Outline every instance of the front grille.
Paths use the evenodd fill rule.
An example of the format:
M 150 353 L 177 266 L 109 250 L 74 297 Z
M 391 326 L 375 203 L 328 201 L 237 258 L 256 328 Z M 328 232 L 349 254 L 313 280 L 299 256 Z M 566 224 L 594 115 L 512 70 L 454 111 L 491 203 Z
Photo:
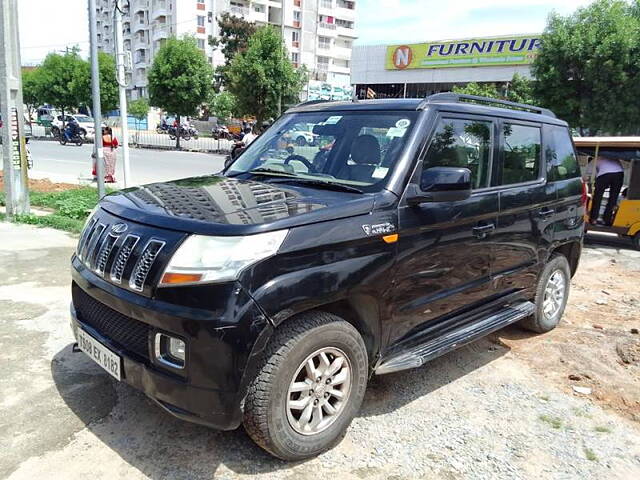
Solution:
M 150 326 L 135 319 L 124 315 L 99 302 L 85 292 L 75 284 L 73 284 L 72 291 L 73 304 L 79 321 L 93 328 L 99 333 L 112 341 L 124 351 L 132 352 L 145 359 L 149 360 L 148 341 Z
M 152 296 L 154 286 L 173 250 L 184 237 L 184 233 L 126 221 L 99 209 L 82 232 L 76 252 L 79 260 L 92 272 L 107 281 L 146 296 Z

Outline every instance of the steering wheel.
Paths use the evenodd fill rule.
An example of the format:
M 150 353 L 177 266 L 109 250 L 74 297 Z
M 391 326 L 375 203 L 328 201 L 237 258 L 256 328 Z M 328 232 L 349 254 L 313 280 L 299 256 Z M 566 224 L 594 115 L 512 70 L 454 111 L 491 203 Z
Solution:
M 294 160 L 303 163 L 307 168 L 309 173 L 316 173 L 316 170 L 312 163 L 306 158 L 300 155 L 296 154 L 292 154 L 284 160 L 283 164 L 288 165 L 290 161 Z

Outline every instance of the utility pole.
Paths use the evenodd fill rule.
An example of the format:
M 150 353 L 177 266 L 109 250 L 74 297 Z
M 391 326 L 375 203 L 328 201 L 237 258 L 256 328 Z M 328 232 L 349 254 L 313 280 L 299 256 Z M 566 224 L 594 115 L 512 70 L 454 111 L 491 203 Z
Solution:
M 285 49 L 285 0 L 282 0 L 281 3 L 282 8 L 281 9 L 281 47 L 280 62 L 284 61 L 283 60 Z M 282 113 L 282 86 L 281 86 L 278 97 L 278 118 Z M 261 126 L 258 127 L 261 128 Z
M 89 18 L 90 44 L 91 78 L 94 124 L 95 128 L 94 151 L 96 162 L 96 168 L 98 193 L 99 199 L 105 195 L 104 170 L 104 157 L 102 137 L 102 120 L 100 98 L 99 69 L 98 59 L 97 36 L 96 13 L 96 0 L 88 0 Z
M 123 158 L 124 174 L 124 184 L 125 188 L 131 186 L 132 182 L 130 168 L 129 145 L 128 113 L 127 110 L 126 86 L 125 67 L 125 55 L 123 45 L 122 16 L 123 14 L 123 0 L 116 0 L 114 12 L 115 48 L 117 68 L 117 78 L 119 89 L 119 105 L 122 133 Z
M 3 123 L 1 131 L 3 166 L 7 216 L 11 218 L 16 215 L 28 214 L 30 209 L 28 191 L 27 162 L 26 147 L 24 135 L 24 120 L 20 54 L 18 28 L 18 7 L 17 0 L 0 0 L 0 113 Z

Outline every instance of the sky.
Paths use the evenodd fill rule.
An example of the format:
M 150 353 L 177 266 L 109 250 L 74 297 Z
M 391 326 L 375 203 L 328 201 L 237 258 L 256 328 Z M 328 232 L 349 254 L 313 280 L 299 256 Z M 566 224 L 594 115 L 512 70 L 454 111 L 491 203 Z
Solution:
M 580 6 L 588 4 L 590 0 L 381 0 L 356 0 L 357 10 L 356 28 L 359 37 L 356 44 L 413 43 L 424 41 L 524 33 L 537 33 L 542 31 L 548 14 L 554 10 L 562 14 L 568 14 Z M 56 2 L 48 0 L 18 0 L 22 64 L 37 64 L 51 51 L 59 51 L 77 44 L 85 55 L 88 51 L 88 39 L 87 0 L 65 0 Z M 178 0 L 185 2 L 193 0 Z

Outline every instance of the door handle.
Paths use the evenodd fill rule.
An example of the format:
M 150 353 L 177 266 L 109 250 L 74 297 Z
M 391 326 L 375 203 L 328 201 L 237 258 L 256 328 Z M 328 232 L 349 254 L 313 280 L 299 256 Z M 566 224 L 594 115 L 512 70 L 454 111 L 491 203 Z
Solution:
M 472 231 L 473 231 L 474 236 L 475 236 L 480 239 L 484 239 L 491 231 L 495 230 L 495 226 L 492 222 L 491 224 L 484 225 L 473 227 Z
M 546 219 L 552 216 L 555 212 L 555 210 L 547 208 L 546 208 L 538 211 L 538 215 L 543 219 Z

